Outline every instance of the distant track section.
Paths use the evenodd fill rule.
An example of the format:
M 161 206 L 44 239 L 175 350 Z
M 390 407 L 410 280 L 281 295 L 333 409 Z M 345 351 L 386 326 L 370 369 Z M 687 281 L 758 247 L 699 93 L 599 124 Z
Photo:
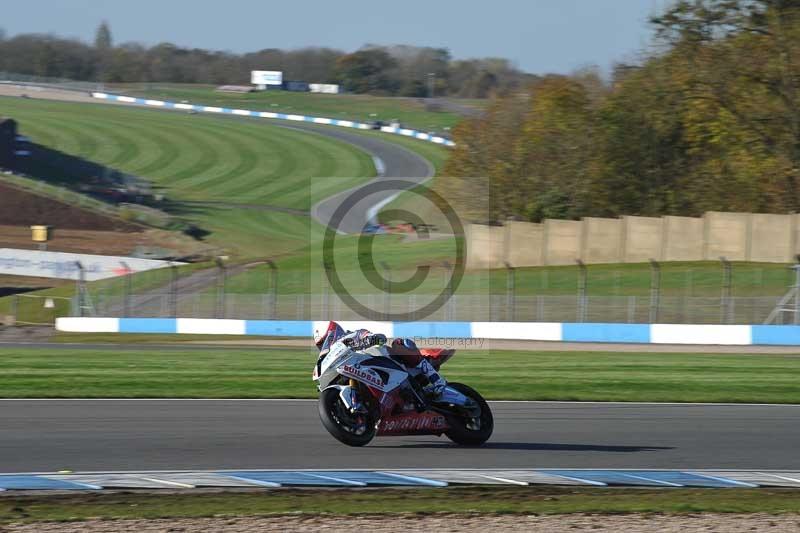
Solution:
M 374 129 L 372 125 L 365 123 L 330 118 L 291 114 L 228 108 L 223 107 L 199 105 L 187 103 L 178 103 L 167 101 L 147 99 L 101 92 L 91 92 L 93 98 L 147 106 L 207 113 L 224 114 L 260 118 L 283 120 L 298 122 L 308 122 L 316 124 L 327 125 L 366 130 Z M 454 142 L 443 137 L 430 134 L 411 129 L 388 126 L 382 126 L 379 131 L 400 135 L 451 147 L 455 146 Z

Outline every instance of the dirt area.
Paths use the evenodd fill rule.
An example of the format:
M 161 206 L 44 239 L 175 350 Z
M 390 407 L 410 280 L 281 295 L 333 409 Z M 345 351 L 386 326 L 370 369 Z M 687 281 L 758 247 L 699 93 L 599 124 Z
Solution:
M 33 225 L 49 225 L 66 229 L 91 229 L 104 228 L 116 231 L 129 232 L 141 231 L 141 227 L 124 221 L 81 209 L 59 201 L 14 187 L 6 183 L 0 183 L 0 225 L 28 226 Z
M 207 246 L 179 233 L 162 230 L 138 228 L 135 232 L 66 229 L 54 224 L 53 236 L 46 249 L 53 251 L 110 255 L 128 255 L 137 246 L 158 247 L 178 251 L 182 256 L 195 253 Z M 26 226 L 16 226 L 0 225 L 0 247 L 30 249 L 37 249 L 37 245 L 31 241 L 31 229 Z
M 674 533 L 700 532 L 739 533 L 756 531 L 780 533 L 800 531 L 800 515 L 783 515 L 777 516 L 762 514 L 741 515 L 733 514 L 702 514 L 681 516 L 665 515 L 591 515 L 577 514 L 546 516 L 524 515 L 445 515 L 430 516 L 405 515 L 388 518 L 371 516 L 365 517 L 291 516 L 232 518 L 89 521 L 73 523 L 37 523 L 25 525 L 13 524 L 0 527 L 0 532 L 43 532 L 64 533 L 68 532 L 107 533 L 127 532 L 146 533 L 163 533 L 218 532 L 245 533 L 265 531 L 298 532 L 316 531 L 337 532 L 368 531 L 377 533 L 410 532 L 477 532 L 490 531 L 497 533 L 524 531 L 545 531 L 549 533 L 573 533 L 577 531 L 643 533 L 647 532 Z

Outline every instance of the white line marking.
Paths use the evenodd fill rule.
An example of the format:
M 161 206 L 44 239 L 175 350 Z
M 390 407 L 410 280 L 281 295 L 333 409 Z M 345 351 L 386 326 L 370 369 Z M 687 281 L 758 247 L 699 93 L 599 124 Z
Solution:
M 671 482 L 664 481 L 645 477 L 627 473 L 621 472 L 623 476 L 646 481 L 653 483 L 660 484 L 668 486 L 677 487 L 682 487 L 683 485 Z
M 523 481 L 514 480 L 500 477 L 483 474 L 477 474 L 481 477 L 493 480 L 511 484 L 515 485 L 528 486 L 530 485 L 530 483 Z
M 698 476 L 717 481 L 724 483 L 730 483 L 741 486 L 751 488 L 758 488 L 759 485 L 739 481 L 727 478 L 723 478 L 707 474 L 702 474 L 695 471 L 685 471 L 685 473 Z
M 303 475 L 309 477 L 314 477 L 322 479 L 328 480 L 347 485 L 358 486 L 362 487 L 367 486 L 367 483 L 351 480 L 335 477 L 322 475 L 310 472 L 302 472 Z
M 182 488 L 196 488 L 196 486 L 191 484 L 165 480 L 161 479 L 146 477 L 141 477 L 142 480 L 174 486 Z
M 775 474 L 767 474 L 767 475 L 787 481 L 795 482 L 796 483 L 800 484 L 800 479 L 798 479 L 786 476 Z M 758 472 L 756 473 L 763 474 L 763 472 L 762 472 Z
M 442 487 L 448 486 L 448 482 L 412 476 L 408 476 L 395 473 L 392 472 L 376 471 L 376 473 L 383 474 L 389 476 L 414 482 L 420 484 L 431 486 Z
M 550 472 L 545 472 L 550 475 L 567 479 L 574 481 L 576 481 L 590 485 L 599 486 L 608 486 L 608 484 L 601 482 L 586 479 L 558 474 Z
M 265 481 L 246 478 L 241 477 L 232 475 L 225 474 L 225 476 L 229 478 L 234 479 L 245 482 L 251 484 L 264 486 L 269 487 L 277 488 L 282 486 L 281 484 L 272 482 Z

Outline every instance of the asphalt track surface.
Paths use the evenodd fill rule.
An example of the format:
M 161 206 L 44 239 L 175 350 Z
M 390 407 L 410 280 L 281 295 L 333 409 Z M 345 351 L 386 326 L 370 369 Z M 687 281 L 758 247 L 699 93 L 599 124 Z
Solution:
M 40 472 L 66 470 L 96 471 L 209 469 L 332 468 L 636 468 L 799 469 L 800 406 L 514 402 L 492 402 L 496 423 L 495 434 L 483 448 L 457 448 L 445 438 L 423 436 L 378 438 L 365 448 L 351 448 L 334 441 L 319 423 L 316 401 L 275 400 L 0 400 L 0 472 Z

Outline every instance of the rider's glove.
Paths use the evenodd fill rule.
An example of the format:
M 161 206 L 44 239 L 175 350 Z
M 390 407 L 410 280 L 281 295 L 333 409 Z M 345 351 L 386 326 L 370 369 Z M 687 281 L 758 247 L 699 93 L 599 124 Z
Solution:
M 373 346 L 378 346 L 386 344 L 387 340 L 386 336 L 382 334 L 373 334 L 370 338 L 370 345 Z

